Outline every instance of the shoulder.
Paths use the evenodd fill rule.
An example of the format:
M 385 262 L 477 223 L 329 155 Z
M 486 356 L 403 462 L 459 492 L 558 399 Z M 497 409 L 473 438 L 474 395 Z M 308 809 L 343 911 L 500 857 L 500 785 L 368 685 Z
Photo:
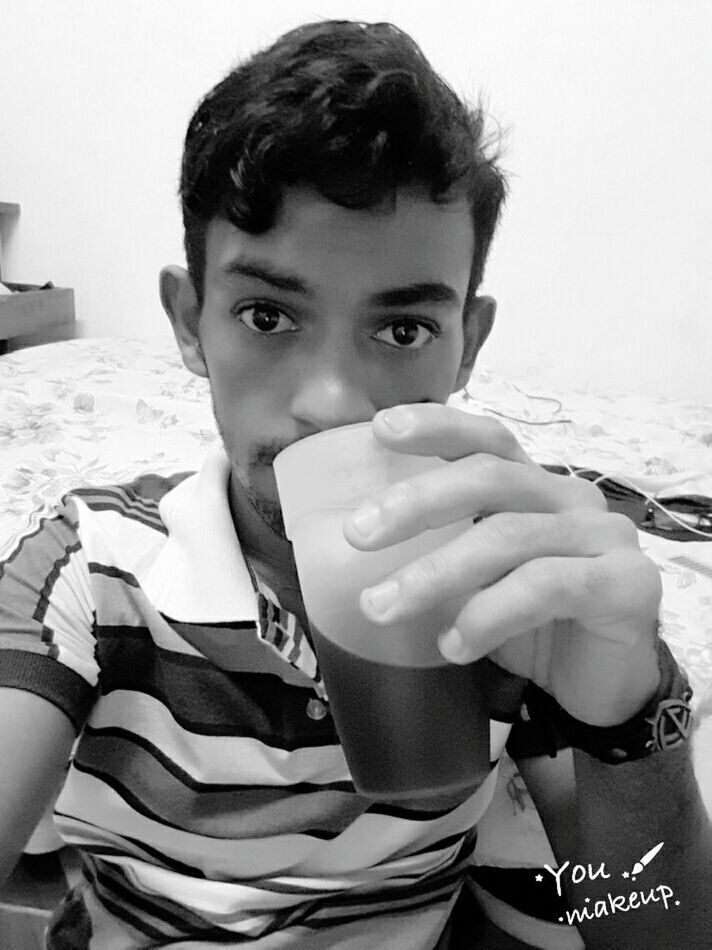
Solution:
M 161 502 L 192 473 L 186 472 L 168 476 L 145 474 L 127 483 L 90 486 L 72 489 L 62 499 L 56 513 L 58 517 L 72 525 L 83 546 L 90 552 L 95 548 L 107 555 L 107 543 L 112 551 L 124 548 L 152 547 L 168 534 L 161 512 Z
M 79 499 L 86 508 L 93 512 L 111 511 L 124 517 L 150 521 L 160 519 L 158 512 L 161 501 L 180 484 L 193 473 L 188 471 L 167 476 L 150 473 L 141 475 L 129 482 L 120 484 L 86 487 L 74 489 L 65 496 L 63 504 L 71 503 L 73 499 Z

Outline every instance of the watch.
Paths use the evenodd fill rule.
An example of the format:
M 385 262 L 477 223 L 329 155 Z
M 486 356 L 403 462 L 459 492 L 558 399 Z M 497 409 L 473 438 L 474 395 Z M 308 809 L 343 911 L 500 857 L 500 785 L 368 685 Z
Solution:
M 550 756 L 555 756 L 562 743 L 556 741 L 556 732 L 572 747 L 577 748 L 605 763 L 616 764 L 633 761 L 675 748 L 688 741 L 692 730 L 692 715 L 690 703 L 693 692 L 686 677 L 663 639 L 658 639 L 658 660 L 661 673 L 660 683 L 655 694 L 640 712 L 621 724 L 608 727 L 598 727 L 579 721 L 564 710 L 552 696 L 531 682 L 525 690 L 522 717 L 543 733 Z

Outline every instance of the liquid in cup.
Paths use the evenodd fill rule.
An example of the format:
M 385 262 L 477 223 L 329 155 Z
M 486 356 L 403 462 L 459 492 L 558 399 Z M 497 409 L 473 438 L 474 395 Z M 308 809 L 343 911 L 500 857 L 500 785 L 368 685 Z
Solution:
M 462 666 L 448 663 L 437 650 L 437 637 L 452 624 L 467 598 L 454 598 L 411 620 L 383 626 L 370 622 L 358 607 L 361 590 L 377 583 L 399 567 L 449 541 L 471 525 L 471 519 L 434 529 L 377 552 L 357 551 L 343 536 L 343 520 L 364 498 L 391 483 L 444 463 L 441 459 L 390 452 L 374 439 L 370 422 L 328 430 L 295 443 L 275 459 L 275 470 L 287 534 L 292 542 L 302 594 L 331 710 L 356 789 L 369 797 L 388 800 L 429 798 L 477 787 L 489 773 L 489 722 L 485 692 L 485 660 Z

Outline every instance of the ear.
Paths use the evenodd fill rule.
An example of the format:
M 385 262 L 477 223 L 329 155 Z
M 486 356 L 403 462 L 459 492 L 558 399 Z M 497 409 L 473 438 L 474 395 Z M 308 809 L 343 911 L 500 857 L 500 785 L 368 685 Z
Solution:
M 469 305 L 464 315 L 464 342 L 463 355 L 456 381 L 454 392 L 461 390 L 467 385 L 477 356 L 490 333 L 494 322 L 497 304 L 493 297 L 486 296 L 477 296 Z
M 199 337 L 199 325 L 200 313 L 197 303 L 197 295 L 187 270 L 174 264 L 162 269 L 160 273 L 160 296 L 163 307 L 171 322 L 174 334 L 182 355 L 185 366 L 194 374 L 205 378 L 209 376 Z

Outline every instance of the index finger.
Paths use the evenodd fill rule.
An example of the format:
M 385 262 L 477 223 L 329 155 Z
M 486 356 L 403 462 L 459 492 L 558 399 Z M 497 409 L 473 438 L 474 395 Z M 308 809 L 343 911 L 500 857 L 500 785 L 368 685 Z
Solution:
M 451 461 L 470 455 L 481 453 L 497 456 L 506 460 L 537 465 L 524 450 L 512 432 L 497 420 L 436 403 L 419 403 L 392 407 L 378 412 L 373 419 L 373 431 L 376 438 L 391 450 L 417 455 L 436 456 Z

